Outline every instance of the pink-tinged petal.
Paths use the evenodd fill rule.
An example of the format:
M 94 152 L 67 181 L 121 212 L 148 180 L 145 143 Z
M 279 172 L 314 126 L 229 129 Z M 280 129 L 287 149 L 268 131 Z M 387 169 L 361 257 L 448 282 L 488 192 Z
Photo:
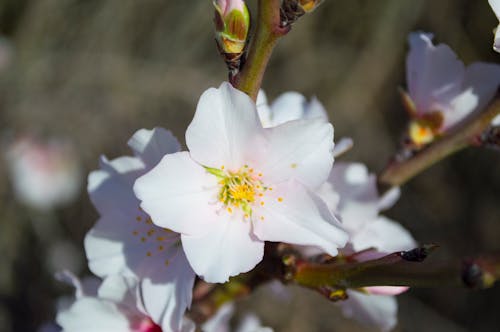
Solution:
M 219 216 L 208 220 L 211 226 L 210 232 L 200 236 L 181 235 L 182 244 L 187 257 L 194 271 L 203 278 L 206 282 L 215 283 L 222 283 L 228 281 L 229 277 L 251 270 L 258 263 L 262 260 L 264 247 L 264 243 L 256 238 L 251 233 L 251 223 L 232 216 L 224 211 L 221 211 Z
M 274 101 L 271 106 L 272 113 L 271 116 L 273 127 L 277 126 L 290 121 L 296 120 L 303 119 L 304 113 L 308 103 L 305 97 L 299 93 L 295 92 L 287 92 L 282 94 L 277 98 Z
M 321 119 L 299 120 L 291 121 L 277 127 L 266 129 L 269 140 L 269 145 L 265 156 L 254 166 L 263 173 L 263 178 L 265 183 L 276 183 L 285 182 L 291 179 L 295 179 L 312 188 L 316 188 L 326 181 L 330 172 L 333 162 L 333 157 L 332 153 L 334 145 L 333 140 L 333 126 Z
M 253 216 L 254 233 L 260 240 L 282 242 L 299 245 L 308 245 L 320 248 L 335 257 L 339 248 L 344 246 L 348 239 L 347 235 L 333 215 L 329 211 L 325 203 L 318 197 L 301 184 L 295 181 L 291 181 L 272 188 L 274 189 L 265 195 L 259 207 L 254 209 Z
M 411 33 L 409 36 L 410 49 L 407 59 L 406 69 L 408 89 L 411 97 L 417 108 L 417 112 L 422 113 L 444 109 L 448 107 L 451 99 L 459 93 L 465 70 L 464 65 L 457 57 L 455 53 L 447 45 L 441 44 L 434 46 L 432 42 L 433 34 L 417 33 Z
M 381 216 L 376 219 L 370 221 L 363 229 L 352 235 L 351 242 L 355 250 L 359 251 L 370 248 L 375 248 L 380 252 L 385 253 L 389 253 L 402 250 L 408 250 L 416 247 L 418 245 L 409 232 L 400 224 L 385 217 Z
M 218 168 L 223 165 L 230 170 L 236 170 L 253 159 L 258 158 L 258 150 L 263 147 L 262 138 L 262 127 L 259 121 L 255 104 L 246 94 L 234 88 L 229 83 L 223 82 L 219 89 L 212 88 L 204 92 L 200 98 L 195 115 L 186 132 L 186 143 L 194 160 L 204 166 Z
M 401 286 L 375 286 L 371 287 L 365 287 L 364 290 L 371 294 L 376 295 L 382 295 L 393 296 L 398 295 L 405 292 L 409 290 L 409 287 Z
M 154 322 L 163 328 L 163 331 L 178 331 L 182 329 L 184 312 L 191 305 L 192 297 L 192 292 L 194 283 L 195 275 L 186 258 L 181 248 L 175 257 L 171 259 L 167 267 L 167 278 L 163 277 L 164 272 L 159 275 L 142 281 L 141 284 L 142 298 L 146 311 Z M 155 280 L 162 280 L 162 282 L 151 282 Z
M 91 200 L 98 212 L 102 215 L 113 209 L 121 209 L 125 206 L 137 205 L 137 200 L 131 188 L 136 178 L 144 172 L 144 165 L 139 158 L 131 157 L 122 157 L 109 161 L 104 157 L 100 158 L 101 169 L 90 173 L 88 179 L 88 192 Z
M 452 110 L 445 113 L 443 128 L 446 129 L 451 127 L 458 123 L 474 111 L 484 108 L 495 96 L 500 85 L 500 65 L 485 63 L 474 63 L 467 67 L 463 84 L 464 91 L 452 100 Z
M 136 155 L 136 156 L 141 158 L 148 168 L 154 167 L 161 159 L 164 155 L 172 153 L 179 152 L 181 148 L 180 144 L 170 131 L 158 127 L 151 130 L 143 129 L 138 130 L 131 138 L 128 142 L 128 144 L 132 149 Z
M 156 225 L 184 234 L 200 235 L 208 232 L 211 226 L 206 220 L 215 215 L 217 196 L 217 178 L 209 173 L 201 166 L 192 160 L 188 152 L 181 152 L 173 154 L 166 155 L 157 166 L 136 181 L 134 187 L 134 191 L 137 197 L 142 201 L 141 206 L 144 211 L 149 214 Z
M 397 323 L 397 302 L 395 298 L 391 296 L 368 295 L 355 291 L 348 290 L 348 294 L 349 298 L 345 301 L 339 302 L 343 313 L 347 317 L 352 318 L 367 326 L 374 326 L 384 331 L 389 331 L 394 328 Z

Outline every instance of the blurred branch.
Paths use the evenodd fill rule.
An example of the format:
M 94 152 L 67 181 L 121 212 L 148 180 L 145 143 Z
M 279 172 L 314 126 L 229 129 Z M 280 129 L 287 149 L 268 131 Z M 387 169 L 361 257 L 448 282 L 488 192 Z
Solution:
M 234 79 L 232 83 L 235 87 L 248 94 L 254 100 L 256 100 L 258 92 L 261 86 L 263 77 L 268 63 L 275 45 L 280 37 L 284 35 L 289 31 L 289 27 L 281 27 L 280 10 L 281 0 L 259 0 L 258 5 L 257 26 L 255 35 L 250 46 L 249 53 L 245 64 L 240 72 Z
M 380 174 L 378 180 L 381 191 L 385 191 L 389 188 L 402 185 L 412 178 L 433 165 L 433 164 L 462 149 L 472 145 L 477 145 L 481 144 L 481 137 L 490 125 L 494 117 L 500 113 L 500 96 L 497 96 L 484 111 L 474 113 L 453 131 L 408 159 L 400 161 L 396 160 L 392 160 L 386 168 Z

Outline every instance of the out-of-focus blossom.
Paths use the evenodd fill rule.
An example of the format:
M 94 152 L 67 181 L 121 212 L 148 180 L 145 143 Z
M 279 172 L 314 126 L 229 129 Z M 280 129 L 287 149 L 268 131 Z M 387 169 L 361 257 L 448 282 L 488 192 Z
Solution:
M 408 94 L 404 94 L 405 104 L 412 118 L 409 128 L 409 135 L 412 141 L 418 146 L 430 143 L 438 136 L 447 131 L 473 112 L 485 107 L 494 96 L 500 84 L 500 65 L 485 63 L 474 63 L 466 67 L 457 57 L 455 53 L 446 45 L 442 44 L 435 46 L 432 42 L 433 35 L 418 32 L 409 34 L 410 51 L 407 57 L 406 69 L 408 90 Z
M 27 136 L 19 139 L 9 146 L 6 156 L 9 168 L 9 172 L 16 196 L 23 203 L 36 209 L 47 210 L 67 204 L 74 200 L 78 194 L 81 184 L 82 172 L 78 158 L 70 144 L 63 141 L 54 139 L 47 142 L 38 141 L 31 137 Z
M 94 227 L 90 230 L 85 239 L 85 248 L 91 271 L 101 277 L 117 274 L 141 279 L 140 287 L 144 300 L 144 306 L 154 321 L 161 325 L 170 326 L 170 330 L 178 330 L 186 308 L 190 305 L 195 274 L 187 261 L 180 242 L 180 235 L 168 229 L 154 225 L 149 216 L 141 209 L 132 189 L 135 180 L 155 166 L 165 154 L 176 152 L 180 149 L 180 145 L 170 132 L 158 127 L 152 130 L 142 129 L 136 132 L 128 142 L 134 153 L 134 157 L 124 156 L 109 161 L 103 156 L 100 161 L 100 169 L 89 174 L 88 191 L 92 202 L 100 214 L 100 218 Z
M 234 304 L 231 302 L 227 303 L 220 307 L 216 314 L 203 324 L 202 329 L 203 332 L 230 332 L 230 321 L 234 313 Z M 263 327 L 258 317 L 253 314 L 246 314 L 243 318 L 237 325 L 235 332 L 271 332 L 274 330 L 268 327 Z
M 496 52 L 500 52 L 500 23 L 499 25 L 496 29 L 495 34 L 493 46 L 493 48 Z M 489 0 L 489 3 L 495 14 L 499 20 L 500 22 L 500 0 Z
M 201 97 L 193 120 L 186 133 L 186 141 L 190 151 L 166 155 L 154 169 L 137 180 L 134 189 L 137 196 L 142 200 L 141 207 L 150 214 L 155 224 L 181 233 L 182 244 L 192 268 L 208 282 L 226 282 L 229 277 L 251 269 L 263 258 L 264 240 L 316 246 L 333 255 L 337 255 L 337 249 L 345 244 L 347 237 L 335 218 L 329 212 L 324 202 L 312 191 L 324 182 L 328 176 L 333 162 L 333 126 L 320 119 L 292 121 L 270 129 L 262 128 L 257 115 L 256 106 L 246 94 L 233 88 L 229 83 L 223 83 L 219 89 L 208 89 Z
M 106 278 L 95 292 L 86 292 L 79 283 L 78 279 L 69 277 L 68 280 L 73 283 L 76 289 L 75 300 L 67 307 L 59 308 L 56 320 L 65 332 L 82 332 L 86 331 L 99 332 L 119 331 L 124 332 L 131 332 L 194 331 L 194 326 L 191 322 L 186 320 L 179 329 L 172 330 L 169 325 L 163 326 L 157 324 L 144 306 L 145 295 L 140 293 L 136 278 L 128 278 L 121 276 L 111 276 Z
M 215 0 L 214 5 L 216 10 L 215 13 L 216 39 L 221 50 L 226 53 L 233 54 L 239 54 L 244 50 L 250 26 L 250 15 L 244 0 Z

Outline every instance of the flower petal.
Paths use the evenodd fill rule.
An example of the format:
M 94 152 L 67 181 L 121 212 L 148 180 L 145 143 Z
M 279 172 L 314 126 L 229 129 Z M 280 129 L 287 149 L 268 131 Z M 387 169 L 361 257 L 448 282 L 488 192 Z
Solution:
M 229 83 L 223 82 L 219 89 L 212 88 L 204 92 L 200 98 L 195 115 L 186 132 L 186 142 L 193 159 L 202 165 L 218 169 L 222 165 L 231 170 L 236 170 L 248 161 L 249 153 L 252 160 L 256 158 L 251 154 L 262 146 L 262 127 L 259 121 L 255 104 L 246 94 L 234 88 Z
M 217 178 L 209 173 L 201 166 L 192 160 L 188 152 L 179 152 L 172 154 L 166 155 L 157 166 L 136 181 L 134 187 L 134 191 L 137 197 L 142 201 L 141 206 L 151 217 L 154 223 L 159 226 L 170 229 L 176 232 L 187 234 L 199 235 L 208 231 L 211 226 L 206 220 L 215 214 L 215 204 L 217 191 Z
M 186 310 L 191 304 L 192 298 L 192 293 L 195 276 L 194 272 L 188 263 L 183 251 L 180 247 L 176 258 L 171 259 L 167 269 L 168 273 L 163 277 L 164 272 L 159 275 L 142 281 L 141 284 L 142 297 L 145 308 L 148 314 L 154 322 L 162 327 L 164 331 L 180 331 L 183 323 L 183 317 Z M 150 280 L 162 280 L 162 282 L 153 282 Z
M 296 181 L 292 181 L 278 186 L 272 189 L 272 194 L 266 194 L 263 200 L 263 205 L 256 208 L 253 213 L 254 223 L 254 233 L 260 240 L 267 241 L 284 242 L 299 245 L 309 245 L 321 248 L 332 256 L 336 255 L 339 248 L 345 245 L 348 238 L 338 222 L 329 211 L 325 203 L 317 196 L 311 192 L 304 186 Z
M 389 331 L 394 328 L 397 322 L 397 302 L 395 298 L 391 296 L 367 295 L 360 293 L 360 292 L 348 290 L 348 294 L 349 298 L 347 300 L 340 302 L 340 304 L 343 314 L 348 317 L 355 319 L 361 323 L 368 326 L 375 326 L 384 331 Z
M 413 249 L 418 245 L 411 235 L 402 225 L 383 216 L 381 216 L 369 222 L 366 225 L 363 229 L 352 235 L 351 242 L 355 250 L 359 251 L 373 247 L 377 249 L 380 252 L 387 253 L 391 253 L 396 251 Z
M 284 182 L 293 178 L 312 188 L 316 188 L 322 184 L 328 178 L 333 162 L 333 157 L 332 153 L 334 145 L 333 140 L 333 126 L 322 119 L 317 118 L 310 120 L 300 120 L 290 121 L 282 125 L 272 128 L 266 130 L 269 138 L 269 144 L 266 156 L 261 159 L 255 167 L 262 171 L 265 183 L 277 183 Z
M 129 140 L 128 144 L 139 158 L 140 157 L 149 168 L 154 167 L 161 159 L 164 155 L 181 151 L 180 150 L 180 144 L 170 131 L 166 130 L 163 128 L 158 127 L 151 130 L 143 129 L 138 130 Z
M 182 244 L 187 257 L 194 271 L 206 281 L 212 283 L 216 282 L 220 283 L 228 281 L 229 277 L 251 270 L 258 263 L 262 260 L 264 247 L 264 243 L 256 238 L 251 233 L 251 224 L 247 221 L 243 221 L 239 218 L 234 218 L 223 211 L 220 215 L 212 219 L 208 220 L 211 225 L 211 231 L 205 235 L 197 236 L 181 235 Z
M 465 70 L 464 65 L 457 57 L 455 53 L 447 45 L 441 44 L 434 46 L 432 42 L 433 35 L 418 32 L 409 34 L 410 50 L 407 57 L 407 82 L 409 93 L 419 113 L 423 113 L 440 110 L 447 107 L 452 98 L 459 93 Z
M 458 123 L 471 113 L 484 107 L 488 104 L 495 95 L 500 84 L 500 65 L 485 63 L 474 63 L 467 67 L 463 84 L 464 91 L 452 100 L 452 111 L 445 112 L 443 128 L 449 128 Z

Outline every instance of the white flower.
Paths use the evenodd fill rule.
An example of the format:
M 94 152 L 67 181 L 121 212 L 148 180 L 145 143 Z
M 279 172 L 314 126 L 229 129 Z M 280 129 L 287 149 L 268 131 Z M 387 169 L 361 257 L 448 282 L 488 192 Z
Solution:
M 67 142 L 55 139 L 45 142 L 37 140 L 29 136 L 25 136 L 15 141 L 8 149 L 6 157 L 8 163 L 10 175 L 17 198 L 27 205 L 42 210 L 47 210 L 67 204 L 74 200 L 78 194 L 81 186 L 81 168 L 72 146 Z
M 489 3 L 495 14 L 500 21 L 500 0 L 489 0 Z M 496 29 L 495 37 L 494 41 L 493 48 L 496 52 L 500 52 L 500 23 L 499 25 Z
M 85 248 L 91 271 L 101 277 L 117 274 L 141 279 L 141 291 L 144 297 L 144 304 L 154 321 L 162 325 L 169 324 L 172 330 L 178 329 L 184 312 L 191 302 L 195 274 L 186 259 L 180 243 L 180 235 L 168 229 L 154 225 L 148 215 L 140 209 L 138 200 L 133 193 L 132 187 L 135 180 L 156 165 L 164 154 L 179 151 L 180 145 L 171 133 L 161 128 L 152 130 L 139 129 L 128 142 L 135 154 L 134 158 L 126 156 L 109 161 L 105 157 L 101 158 L 101 169 L 93 172 L 89 175 L 88 190 L 92 202 L 100 214 L 100 218 L 96 224 L 88 233 L 85 239 Z
M 186 319 L 178 329 L 172 330 L 169 325 L 162 326 L 155 323 L 143 304 L 144 294 L 140 295 L 140 290 L 136 279 L 119 276 L 111 276 L 106 278 L 95 292 L 85 293 L 77 278 L 72 277 L 71 281 L 77 290 L 74 302 L 65 308 L 60 308 L 56 318 L 57 323 L 62 327 L 64 332 L 107 332 L 112 331 L 129 332 L 151 332 L 184 331 L 182 332 L 194 331 L 194 325 Z
M 166 155 L 154 169 L 137 180 L 134 189 L 137 196 L 142 200 L 141 207 L 152 216 L 153 222 L 162 227 L 166 227 L 180 233 L 184 250 L 192 268 L 208 282 L 225 282 L 231 276 L 251 270 L 263 257 L 264 241 L 274 241 L 317 246 L 334 256 L 347 239 L 346 235 L 320 198 L 311 191 L 326 180 L 333 162 L 333 126 L 321 120 L 293 121 L 271 129 L 263 129 L 257 116 L 256 106 L 247 95 L 235 89 L 228 83 L 223 83 L 219 89 L 210 89 L 203 93 L 198 104 L 195 116 L 186 133 L 186 141 L 190 151 Z
M 433 34 L 413 33 L 409 35 L 410 50 L 407 59 L 406 69 L 409 98 L 407 100 L 407 105 L 413 118 L 409 130 L 410 137 L 417 144 L 427 144 L 434 140 L 435 136 L 441 134 L 458 123 L 473 112 L 482 108 L 494 97 L 500 83 L 500 65 L 485 63 L 474 63 L 466 67 L 464 65 L 447 45 L 441 44 L 434 46 L 432 42 Z

